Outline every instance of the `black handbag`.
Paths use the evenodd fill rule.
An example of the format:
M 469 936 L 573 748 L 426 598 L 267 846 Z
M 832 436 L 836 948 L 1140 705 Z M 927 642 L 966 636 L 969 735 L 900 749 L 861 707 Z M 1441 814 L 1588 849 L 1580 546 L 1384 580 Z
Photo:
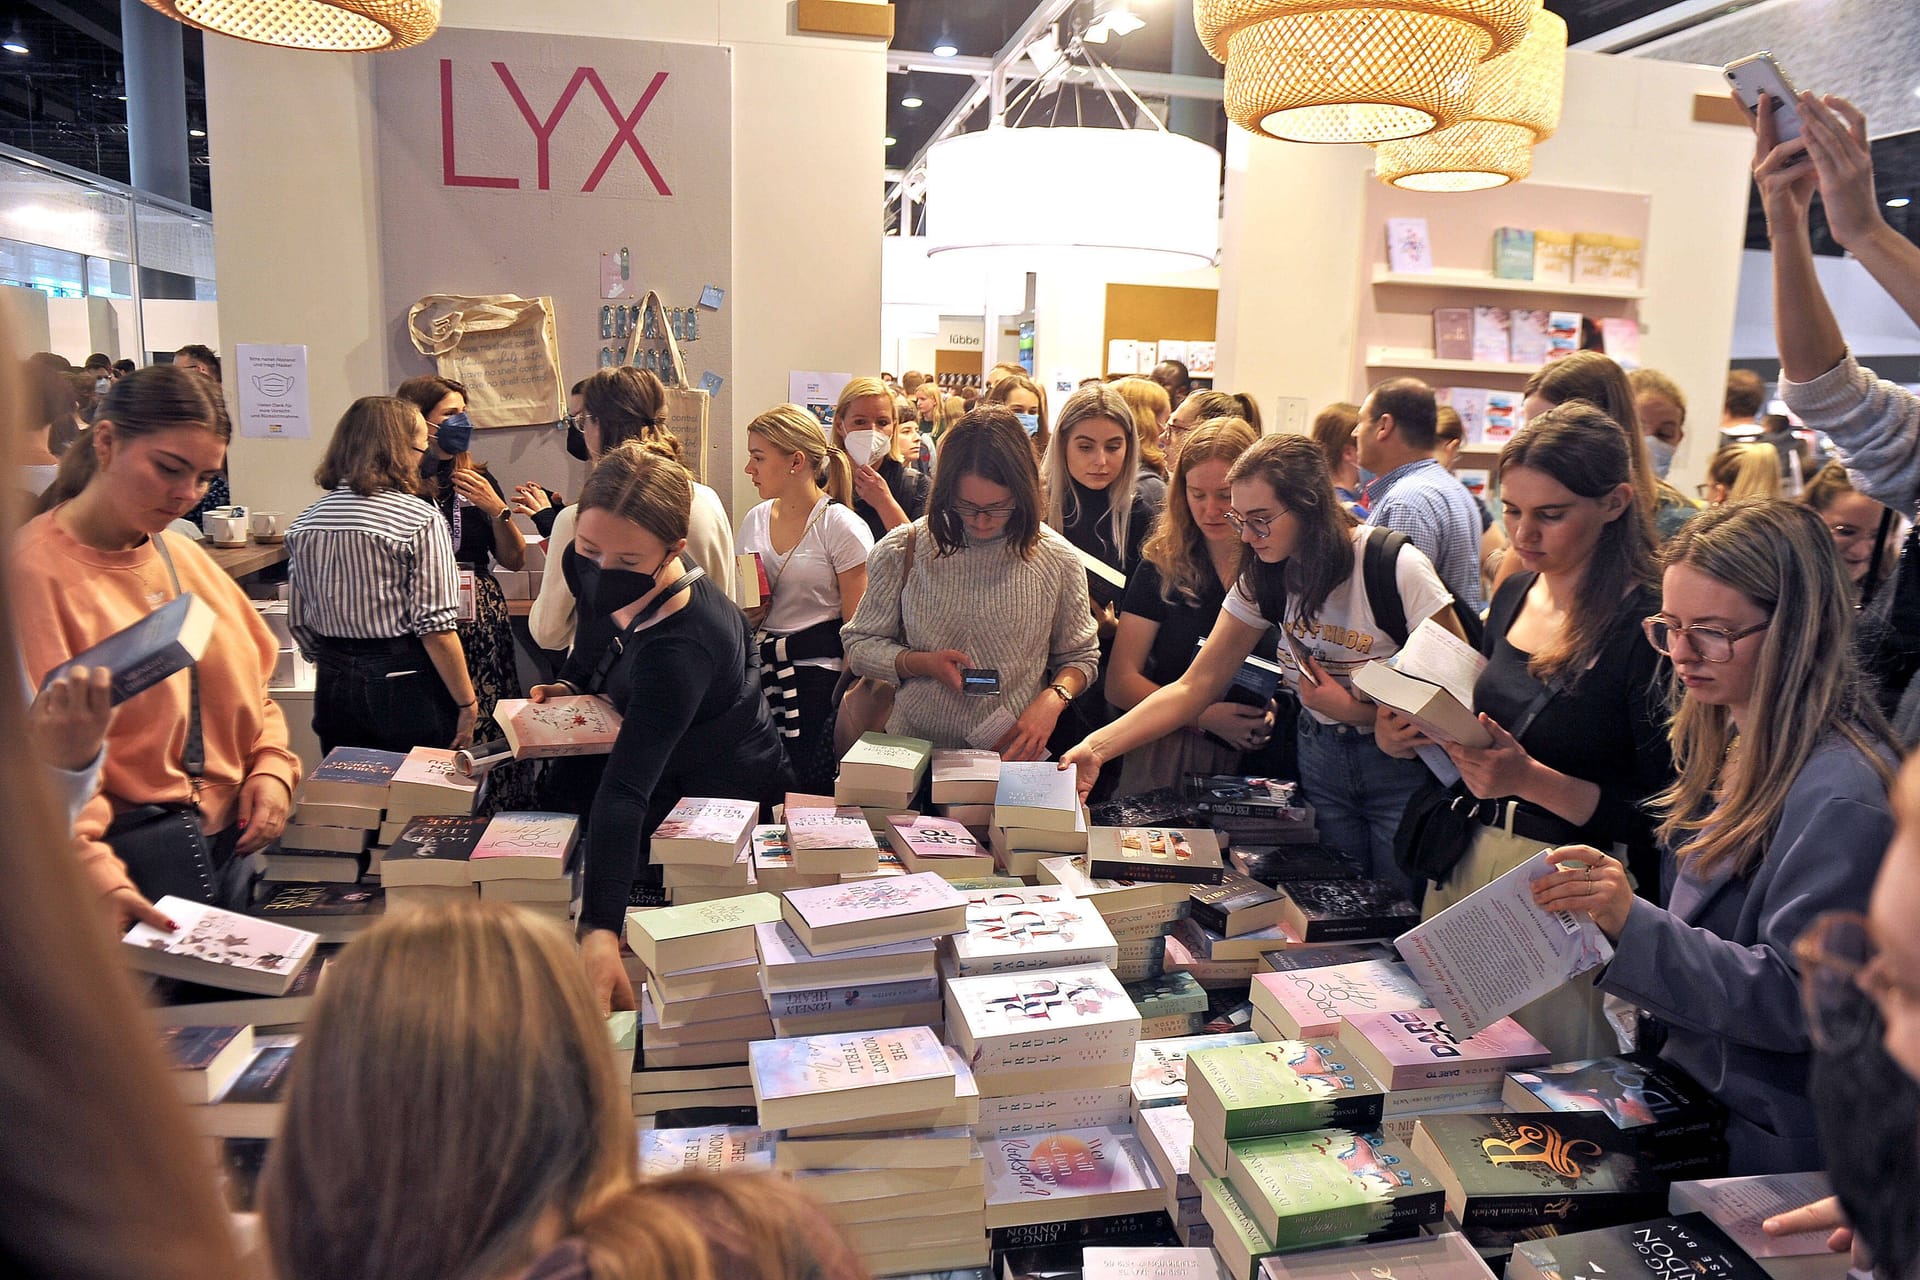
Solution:
M 201 903 L 220 905 L 216 888 L 219 878 L 211 847 L 202 828 L 197 798 L 204 774 L 205 760 L 197 665 L 190 665 L 189 728 L 183 752 L 183 766 L 191 781 L 192 800 L 144 805 L 119 813 L 101 838 L 124 864 L 136 888 L 152 902 L 168 894 Z M 177 597 L 183 591 L 162 535 L 154 535 L 154 545 L 166 567 Z

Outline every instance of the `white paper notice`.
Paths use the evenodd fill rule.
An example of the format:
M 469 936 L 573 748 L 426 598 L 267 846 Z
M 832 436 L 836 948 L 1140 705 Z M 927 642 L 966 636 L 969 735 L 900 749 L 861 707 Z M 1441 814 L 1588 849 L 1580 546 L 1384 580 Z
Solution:
M 1530 888 L 1535 879 L 1560 873 L 1548 865 L 1545 850 L 1396 939 L 1394 945 L 1449 1026 L 1458 1036 L 1472 1035 L 1611 958 L 1613 948 L 1591 918 L 1583 913 L 1544 911 L 1534 903 Z
M 237 344 L 234 352 L 240 436 L 250 438 L 306 439 L 311 435 L 306 345 Z
M 830 425 L 835 407 L 841 392 L 852 379 L 852 374 L 802 371 L 789 371 L 789 401 L 807 409 L 824 424 Z

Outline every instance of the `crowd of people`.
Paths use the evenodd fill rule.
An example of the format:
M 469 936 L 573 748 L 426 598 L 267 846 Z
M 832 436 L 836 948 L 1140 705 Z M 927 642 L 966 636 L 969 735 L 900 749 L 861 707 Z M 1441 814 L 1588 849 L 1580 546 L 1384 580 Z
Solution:
M 1806 216 L 1818 191 L 1835 235 L 1920 322 L 1920 251 L 1881 220 L 1860 117 L 1844 101 L 1801 98 L 1805 135 L 1777 146 L 1763 109 L 1754 164 L 1774 245 L 1782 398 L 1837 459 L 1762 431 L 1715 454 L 1702 504 L 1665 481 L 1688 411 L 1674 380 L 1584 351 L 1541 368 L 1494 470 L 1499 519 L 1455 476 L 1462 424 L 1423 382 L 1396 377 L 1317 415 L 1311 435 L 1265 434 L 1252 398 L 1200 387 L 1173 361 L 1148 378 L 1090 379 L 1057 403 L 1019 367 L 999 366 L 971 404 L 917 373 L 849 381 L 829 420 L 779 404 L 746 425 L 744 470 L 760 499 L 739 521 L 682 465 L 659 378 L 635 368 L 602 369 L 573 388 L 568 447 L 592 469 L 576 499 L 501 480 L 473 458 L 464 387 L 425 376 L 346 408 L 315 477 L 323 495 L 287 529 L 292 633 L 319 671 L 314 726 L 324 746 L 466 746 L 497 700 L 522 694 L 515 644 L 492 569 L 525 563 L 524 517 L 551 548 L 530 635 L 564 660 L 526 696 L 604 695 L 625 717 L 612 753 L 499 774 L 493 803 L 579 814 L 586 852 L 577 949 L 554 927 L 481 902 L 386 921 L 328 970 L 262 1197 L 269 1250 L 282 1276 L 857 1275 L 857 1262 L 805 1202 L 771 1184 L 639 1179 L 625 1093 L 607 1065 L 601 1016 L 636 1004 L 618 948 L 628 905 L 661 901 L 647 838 L 680 797 L 829 794 L 839 749 L 870 728 L 1072 768 L 1087 798 L 1172 786 L 1188 771 L 1297 776 L 1324 839 L 1436 912 L 1552 846 L 1539 904 L 1590 916 L 1615 947 L 1611 961 L 1516 1015 L 1561 1061 L 1646 1046 L 1682 1067 L 1726 1106 L 1733 1173 L 1828 1168 L 1862 1241 L 1897 1275 L 1916 1263 L 1915 1209 L 1874 1184 L 1917 1163 L 1911 1124 L 1866 1153 L 1831 1125 L 1863 1075 L 1915 1115 L 1920 995 L 1920 765 L 1898 773 L 1920 730 L 1920 541 L 1903 519 L 1920 505 L 1920 399 L 1855 362 L 1813 273 Z M 237 1274 L 209 1194 L 194 1177 L 155 1047 L 129 1035 L 135 997 L 84 913 L 167 928 L 161 894 L 244 905 L 254 855 L 281 834 L 301 773 L 268 687 L 276 644 L 247 596 L 174 523 L 207 502 L 225 467 L 228 432 L 216 355 L 188 347 L 168 366 L 85 369 L 93 404 L 49 360 L 25 363 L 18 496 L 33 516 L 15 536 L 1 621 L 25 676 L 0 705 L 42 767 L 0 779 L 0 799 L 22 824 L 0 936 L 17 975 L 0 1004 L 9 1054 L 7 1194 L 44 1212 L 0 1212 L 0 1251 L 58 1274 L 106 1274 L 112 1252 L 163 1275 Z M 1429 620 L 1486 659 L 1472 696 L 1486 745 L 1440 740 L 1353 688 L 1355 670 L 1398 653 Z M 38 686 L 43 673 L 186 591 L 219 621 L 195 669 L 114 711 L 98 670 Z M 1281 672 L 1264 706 L 1231 692 L 1254 656 Z M 743 612 L 734 576 L 738 552 L 757 556 L 766 598 Z M 1839 1205 L 1822 1202 L 1772 1228 L 1847 1227 Z M 1732 378 L 1726 418 L 1762 408 L 1747 377 Z

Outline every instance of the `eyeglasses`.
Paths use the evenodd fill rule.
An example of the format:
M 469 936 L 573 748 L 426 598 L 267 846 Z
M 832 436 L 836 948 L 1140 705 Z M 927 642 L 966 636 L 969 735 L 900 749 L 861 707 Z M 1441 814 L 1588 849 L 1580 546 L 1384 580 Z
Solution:
M 1733 631 L 1707 625 L 1679 626 L 1657 615 L 1643 619 L 1644 633 L 1652 647 L 1663 656 L 1672 657 L 1672 641 L 1677 636 L 1685 636 L 1699 659 L 1711 663 L 1724 663 L 1732 660 L 1734 643 L 1768 628 L 1771 623 L 1770 619 L 1753 626 Z
M 962 501 L 954 501 L 952 508 L 955 514 L 963 521 L 985 520 L 996 521 L 1008 518 L 1018 509 L 1014 503 L 997 504 L 992 506 L 982 507 Z
M 1845 523 L 1827 525 L 1829 532 L 1836 542 L 1852 542 L 1871 537 L 1876 532 L 1873 528 L 1857 526 Z
M 1267 517 L 1245 516 L 1230 509 L 1223 516 L 1236 535 L 1242 534 L 1246 529 L 1251 528 L 1255 536 L 1263 539 L 1269 536 L 1274 522 L 1279 516 Z
M 1884 1010 L 1893 1002 L 1920 1003 L 1920 992 L 1887 972 L 1886 958 L 1873 941 L 1864 915 L 1841 911 L 1822 914 L 1810 925 L 1793 947 L 1800 968 L 1802 998 L 1810 1031 L 1817 1046 L 1826 1051 L 1847 1052 L 1857 1049 L 1882 1031 Z

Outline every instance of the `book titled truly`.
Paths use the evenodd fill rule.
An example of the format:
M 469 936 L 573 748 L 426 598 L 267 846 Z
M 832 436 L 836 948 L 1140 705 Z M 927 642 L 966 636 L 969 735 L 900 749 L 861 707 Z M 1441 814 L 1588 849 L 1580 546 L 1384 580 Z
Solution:
M 610 754 L 623 720 L 619 712 L 603 697 L 591 694 L 553 696 L 540 703 L 518 698 L 498 699 L 493 715 L 517 760 Z
M 1535 229 L 1534 234 L 1534 257 L 1533 280 L 1545 283 L 1571 283 L 1573 267 L 1573 239 L 1571 233 L 1553 230 Z
M 1002 760 L 996 752 L 971 748 L 936 748 L 932 753 L 931 770 L 932 777 L 931 798 L 936 805 L 990 805 L 995 801 Z
M 1501 1018 L 1472 1036 L 1456 1035 L 1432 1007 L 1416 1009 L 1347 1014 L 1336 1038 L 1388 1089 L 1409 1089 L 1501 1079 L 1507 1072 L 1551 1061 L 1549 1050 L 1510 1018 Z
M 476 883 L 470 859 L 490 823 L 488 818 L 451 815 L 425 815 L 411 820 L 381 858 L 381 883 L 387 890 L 417 886 L 468 887 Z
M 544 812 L 502 812 L 492 817 L 469 859 L 475 881 L 515 879 L 552 879 L 564 876 L 578 837 L 579 818 L 571 814 Z
M 1131 1124 L 1129 1092 L 1125 1084 L 1095 1088 L 1068 1087 L 1034 1094 L 984 1097 L 981 1101 L 981 1117 L 978 1128 L 982 1137 L 1065 1129 Z
M 966 895 L 966 929 L 950 940 L 954 966 L 960 977 L 1099 964 L 1111 967 L 1118 962 L 1118 946 L 1105 921 L 1094 905 L 1051 887 L 976 891 Z
M 316 934 L 168 895 L 153 905 L 179 927 L 169 934 L 141 922 L 123 934 L 123 955 L 135 969 L 165 977 L 257 995 L 280 996 L 286 993 L 312 957 L 319 940 Z
M 787 891 L 782 908 L 782 919 L 810 952 L 818 955 L 959 933 L 966 930 L 966 898 L 935 873 L 922 873 Z
M 946 1026 L 949 1039 L 980 1073 L 1001 1071 L 1032 1074 L 1070 1065 L 1118 1064 L 1119 1071 L 1072 1082 L 1087 1085 L 1129 1082 L 1138 1038 L 1139 1014 L 1111 971 L 1102 965 L 954 979 L 946 981 Z M 1031 1088 L 997 1087 L 994 1095 L 1040 1091 L 1046 1084 Z
M 782 810 L 795 871 L 806 876 L 875 871 L 879 862 L 879 845 L 862 811 L 854 806 L 836 807 L 824 798 L 790 796 Z
M 184 1100 L 193 1106 L 209 1103 L 219 1096 L 252 1058 L 254 1038 L 252 1026 L 169 1026 L 161 1030 L 162 1043 L 173 1069 L 171 1074 Z
M 1274 886 L 1286 897 L 1281 920 L 1303 944 L 1314 944 L 1385 938 L 1396 935 L 1419 923 L 1419 912 L 1397 886 L 1376 878 L 1356 879 L 1286 879 Z
M 1583 1280 L 1598 1276 L 1710 1277 L 1714 1280 L 1770 1280 L 1770 1273 L 1704 1213 L 1684 1214 L 1516 1242 L 1505 1273 L 1515 1280 Z
M 1425 1008 L 1427 995 L 1402 963 L 1376 960 L 1281 972 L 1255 973 L 1249 990 L 1253 1006 L 1289 1038 L 1315 1040 L 1338 1035 L 1345 1020 L 1357 1013 Z
M 1386 219 L 1387 250 L 1389 269 L 1395 273 L 1414 274 L 1430 273 L 1433 269 L 1431 245 L 1427 220 L 1421 216 Z
M 387 808 L 390 817 L 402 814 L 417 816 L 430 814 L 469 815 L 474 811 L 485 779 L 462 776 L 456 769 L 453 750 L 415 746 L 396 770 L 389 785 Z
M 938 1037 L 926 1026 L 756 1042 L 748 1047 L 752 1081 L 762 1129 L 894 1115 L 937 1108 L 954 1100 L 955 1072 Z
M 780 899 L 764 892 L 694 904 L 628 912 L 625 932 L 629 945 L 651 972 L 679 972 L 745 960 L 755 955 L 755 927 L 780 919 Z
M 997 1137 L 982 1144 L 986 1163 L 986 1226 L 996 1228 L 1151 1211 L 1164 1207 L 1164 1187 L 1138 1138 L 1125 1126 L 1110 1126 Z
M 994 864 L 992 856 L 964 825 L 947 818 L 910 814 L 888 815 L 888 842 L 909 872 L 933 872 L 949 880 L 990 873 Z
M 1371 1131 L 1381 1120 L 1383 1089 L 1333 1041 L 1283 1041 L 1192 1051 L 1186 1061 L 1187 1105 L 1195 1123 L 1196 1143 L 1214 1160 L 1225 1158 L 1227 1141 L 1333 1127 Z
M 836 797 L 844 787 L 856 791 L 896 792 L 903 798 L 910 798 L 926 776 L 932 755 L 932 744 L 924 739 L 873 732 L 862 735 L 841 760 L 836 781 Z
M 1531 885 L 1541 878 L 1574 874 L 1552 868 L 1544 850 L 1398 938 L 1394 944 L 1437 1009 L 1462 1035 L 1471 1035 L 1604 962 L 1612 955 L 1612 947 L 1589 915 L 1567 911 L 1547 911 L 1534 904 Z
M 42 690 L 74 668 L 105 669 L 110 673 L 109 700 L 114 707 L 192 665 L 204 652 L 212 634 L 216 616 L 212 608 L 191 593 L 181 593 L 136 622 L 49 670 L 39 683 Z
M 1473 359 L 1473 312 L 1471 308 L 1457 307 L 1436 308 L 1433 312 L 1433 336 L 1435 357 L 1442 360 L 1469 361 Z
M 1282 1250 L 1366 1236 L 1441 1220 L 1445 1210 L 1444 1190 L 1434 1174 L 1402 1145 L 1380 1134 L 1330 1128 L 1232 1143 L 1225 1173 L 1267 1239 Z
M 1092 877 L 1187 884 L 1217 885 L 1227 874 L 1215 832 L 1205 828 L 1130 827 L 1120 828 L 1094 827 L 1088 832 L 1088 870 Z
M 677 802 L 653 833 L 650 846 L 652 859 L 658 863 L 726 867 L 735 864 L 742 849 L 747 848 L 759 818 L 760 805 L 752 800 L 686 797 Z
M 335 747 L 302 783 L 297 799 L 300 804 L 340 804 L 385 809 L 391 780 L 407 758 L 406 754 L 367 748 Z
M 1512 227 L 1498 227 L 1493 234 L 1492 273 L 1495 278 L 1531 281 L 1533 277 L 1535 249 L 1534 244 L 1535 234 L 1532 230 Z
M 1082 818 L 1076 787 L 1076 774 L 1049 761 L 1036 762 L 1006 762 L 1002 765 L 995 795 L 995 825 L 1005 827 L 1073 832 Z
M 1720 1134 L 1725 1128 L 1726 1108 L 1681 1069 L 1650 1052 L 1547 1065 L 1507 1074 L 1501 1098 L 1515 1112 L 1599 1112 L 1644 1141 Z

